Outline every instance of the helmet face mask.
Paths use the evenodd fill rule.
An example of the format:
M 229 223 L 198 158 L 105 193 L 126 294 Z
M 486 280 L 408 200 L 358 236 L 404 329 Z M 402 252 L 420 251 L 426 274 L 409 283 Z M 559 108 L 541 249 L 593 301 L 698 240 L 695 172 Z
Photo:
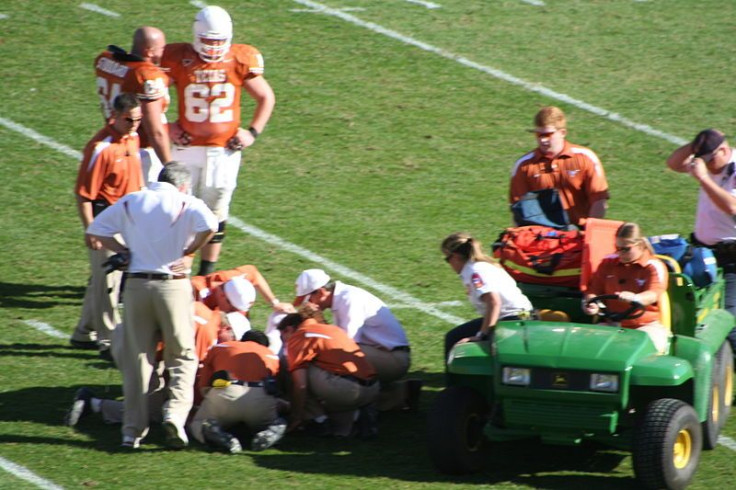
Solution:
M 193 25 L 193 31 L 194 39 L 193 46 L 195 50 L 205 62 L 215 62 L 222 61 L 229 50 L 232 38 L 232 22 L 230 16 L 224 9 L 214 6 L 208 6 L 198 12 Z

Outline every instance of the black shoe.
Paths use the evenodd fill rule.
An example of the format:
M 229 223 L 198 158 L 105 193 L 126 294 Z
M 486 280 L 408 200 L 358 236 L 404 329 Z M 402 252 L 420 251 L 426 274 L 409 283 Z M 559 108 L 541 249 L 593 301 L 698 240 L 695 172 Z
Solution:
M 114 360 L 111 354 L 111 352 L 110 348 L 104 348 L 106 349 L 101 349 L 99 352 L 99 356 L 102 360 L 110 362 L 114 362 Z
M 358 418 L 355 423 L 355 433 L 359 439 L 371 439 L 376 437 L 378 433 L 378 412 L 374 403 L 365 406 L 360 409 Z
M 65 425 L 72 427 L 76 426 L 80 419 L 91 412 L 91 399 L 94 397 L 94 393 L 89 388 L 83 387 L 76 392 L 72 405 L 66 413 L 64 421 Z
M 77 349 L 88 350 L 97 350 L 99 347 L 97 341 L 81 341 L 70 339 L 69 342 L 71 346 Z
M 242 451 L 241 445 L 238 439 L 231 434 L 225 431 L 221 428 L 216 420 L 208 419 L 202 423 L 202 432 L 205 442 L 211 447 L 217 450 L 232 454 L 238 453 Z
M 321 422 L 311 419 L 303 424 L 302 428 L 302 432 L 307 435 L 319 437 L 329 437 L 333 435 L 331 427 L 328 418 Z
M 287 424 L 283 418 L 278 418 L 272 423 L 266 429 L 256 433 L 251 442 L 251 447 L 253 451 L 261 451 L 270 448 L 283 438 L 286 430 Z
M 410 412 L 414 412 L 418 411 L 419 405 L 419 401 L 423 384 L 423 381 L 420 379 L 410 379 L 406 381 L 406 388 L 407 394 L 405 403 L 404 410 Z

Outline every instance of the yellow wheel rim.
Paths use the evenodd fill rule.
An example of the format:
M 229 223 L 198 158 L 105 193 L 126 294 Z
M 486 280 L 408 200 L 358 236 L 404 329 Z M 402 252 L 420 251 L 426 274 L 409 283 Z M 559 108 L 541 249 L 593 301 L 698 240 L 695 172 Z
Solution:
M 720 391 L 717 385 L 712 388 L 712 399 L 711 418 L 716 425 L 719 421 L 720 413 Z
M 733 369 L 728 369 L 725 376 L 724 393 L 724 405 L 727 407 L 731 407 L 733 400 Z M 730 365 L 726 367 L 731 367 Z
M 682 469 L 686 467 L 690 460 L 692 451 L 692 437 L 689 431 L 685 429 L 679 431 L 673 447 L 673 461 L 675 468 Z

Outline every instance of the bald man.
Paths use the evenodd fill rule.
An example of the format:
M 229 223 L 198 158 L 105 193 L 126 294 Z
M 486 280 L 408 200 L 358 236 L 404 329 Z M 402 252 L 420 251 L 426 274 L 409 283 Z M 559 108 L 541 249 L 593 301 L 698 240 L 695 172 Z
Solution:
M 171 162 L 171 148 L 165 114 L 169 104 L 168 79 L 159 66 L 166 41 L 164 33 L 160 29 L 149 26 L 143 26 L 134 31 L 132 47 L 130 53 L 115 45 L 111 45 L 95 59 L 95 64 L 97 92 L 100 97 L 103 116 L 108 120 L 111 116 L 111 102 L 119 92 L 128 92 L 136 94 L 141 103 L 143 118 L 139 131 L 141 140 L 140 153 L 144 179 L 146 183 L 156 182 L 163 163 Z

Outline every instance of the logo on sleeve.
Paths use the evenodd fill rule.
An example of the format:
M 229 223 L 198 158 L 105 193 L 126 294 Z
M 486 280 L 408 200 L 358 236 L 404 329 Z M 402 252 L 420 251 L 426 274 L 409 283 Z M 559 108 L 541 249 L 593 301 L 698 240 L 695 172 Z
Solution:
M 471 280 L 473 285 L 476 289 L 480 289 L 485 285 L 483 281 L 478 273 L 474 273 L 471 277 Z

